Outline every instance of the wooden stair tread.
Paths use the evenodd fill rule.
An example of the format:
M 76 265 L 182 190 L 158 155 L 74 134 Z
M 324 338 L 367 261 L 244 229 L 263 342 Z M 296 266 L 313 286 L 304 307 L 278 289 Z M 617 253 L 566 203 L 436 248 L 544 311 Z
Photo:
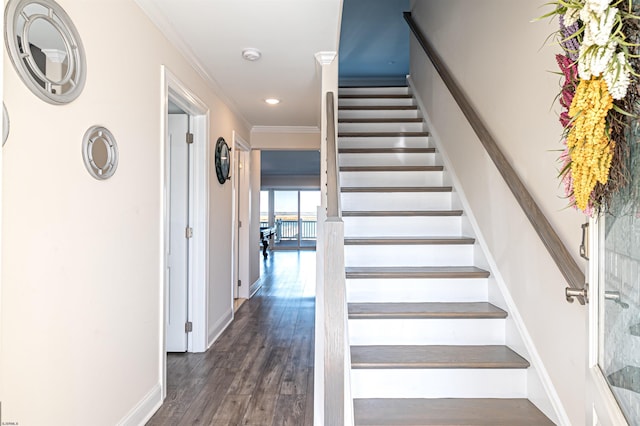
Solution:
M 338 133 L 338 138 L 353 137 L 426 137 L 430 136 L 429 132 L 422 131 L 416 132 L 404 132 L 343 132 Z
M 350 319 L 422 319 L 426 318 L 431 319 L 437 318 L 456 319 L 470 319 L 507 318 L 507 312 L 487 302 L 466 302 L 462 303 L 440 302 L 436 303 L 430 302 L 425 303 L 349 303 L 348 310 Z
M 412 166 L 403 165 L 399 166 L 343 166 L 339 168 L 339 171 L 344 172 L 402 172 L 431 171 L 444 171 L 443 166 Z
M 385 106 L 375 105 L 376 106 L 368 105 L 359 105 L 357 106 L 338 106 L 338 110 L 418 110 L 418 105 L 389 105 Z
M 420 211 L 342 211 L 342 217 L 421 217 L 434 217 L 457 216 L 462 216 L 463 212 L 462 210 L 424 210 Z
M 419 278 L 435 279 L 436 278 L 486 278 L 490 275 L 488 271 L 472 266 L 451 266 L 447 267 L 437 266 L 424 266 L 422 267 L 349 267 L 345 268 L 347 279 L 359 279 L 378 278 L 383 279 L 396 278 L 400 279 Z
M 340 99 L 409 99 L 413 98 L 413 94 L 385 94 L 377 93 L 379 94 L 373 93 L 370 94 L 366 93 L 360 94 L 339 94 L 338 97 Z
M 341 148 L 337 151 L 341 154 L 376 154 L 380 153 L 385 154 L 418 153 L 435 153 L 437 149 L 433 148 Z
M 546 426 L 554 425 L 537 407 L 528 400 L 519 398 L 505 399 L 476 398 L 472 399 L 456 399 L 452 398 L 438 399 L 427 399 L 404 398 L 400 399 L 354 399 L 355 426 L 490 426 Z
M 341 192 L 348 193 L 385 193 L 408 192 L 452 192 L 453 188 L 450 186 L 438 186 L 434 187 L 428 186 L 412 186 L 408 187 L 341 187 Z
M 424 118 L 405 118 L 399 117 L 397 118 L 339 118 L 338 121 L 340 123 L 362 123 L 366 124 L 373 123 L 422 123 Z
M 530 366 L 529 362 L 508 347 L 503 345 L 469 346 L 445 345 L 373 345 L 369 346 L 351 346 L 351 361 L 353 369 L 399 369 L 418 368 L 422 369 L 433 368 L 481 369 L 524 369 Z
M 386 237 L 345 237 L 344 240 L 345 245 L 461 245 L 474 244 L 475 238 L 465 237 L 421 237 L 417 236 L 395 237 L 388 236 Z

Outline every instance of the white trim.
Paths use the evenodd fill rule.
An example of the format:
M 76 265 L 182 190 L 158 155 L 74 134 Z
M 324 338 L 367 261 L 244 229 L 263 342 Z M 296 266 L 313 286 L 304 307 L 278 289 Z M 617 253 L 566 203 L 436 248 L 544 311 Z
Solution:
M 211 347 L 215 342 L 231 323 L 233 320 L 233 314 L 234 316 L 233 308 L 231 308 L 209 329 L 207 349 Z
M 407 81 L 426 122 L 430 133 L 442 158 L 445 168 L 448 173 L 468 219 L 476 235 L 476 239 L 482 249 L 493 276 L 503 297 L 509 313 L 518 331 L 529 356 L 529 361 L 535 370 L 555 413 L 557 419 L 560 424 L 570 426 L 571 422 L 531 337 L 514 300 L 507 287 L 477 222 L 448 156 L 426 111 L 425 105 L 415 88 L 412 78 L 408 76 Z
M 193 68 L 213 90 L 218 96 L 241 121 L 246 128 L 251 128 L 251 124 L 246 119 L 236 104 L 226 94 L 214 78 L 207 72 L 205 68 L 197 58 L 190 46 L 187 44 L 169 22 L 166 17 L 160 10 L 154 0 L 134 0 L 151 21 L 160 31 Z
M 258 278 L 255 282 L 251 284 L 250 289 L 250 293 L 249 298 L 252 298 L 255 294 L 262 286 L 263 283 L 261 278 Z
M 292 133 L 307 134 L 316 134 L 320 133 L 320 128 L 313 126 L 252 126 L 251 129 L 251 133 L 283 133 L 288 134 Z
M 324 65 L 330 65 L 336 57 L 337 56 L 337 52 L 333 51 L 320 51 L 314 54 L 316 60 L 321 66 Z
M 162 387 L 161 383 L 156 383 L 146 395 L 116 424 L 119 426 L 133 426 L 144 425 L 153 415 L 162 404 L 163 400 L 162 395 Z

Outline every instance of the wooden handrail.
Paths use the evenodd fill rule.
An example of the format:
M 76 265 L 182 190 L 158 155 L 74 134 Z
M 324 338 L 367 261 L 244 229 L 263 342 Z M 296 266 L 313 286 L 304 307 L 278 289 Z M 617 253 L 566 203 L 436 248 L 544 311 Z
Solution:
M 516 199 L 541 239 L 557 266 L 571 288 L 576 289 L 583 289 L 585 281 L 584 274 L 563 243 L 505 156 L 473 107 L 465 94 L 455 80 L 445 63 L 422 33 L 413 19 L 410 12 L 404 12 L 404 17 L 416 39 L 420 44 L 465 116 Z M 584 297 L 578 297 L 579 303 L 584 304 Z
M 341 217 L 340 209 L 338 174 L 338 162 L 335 123 L 335 97 L 333 92 L 327 92 L 326 97 L 327 127 L 327 217 Z

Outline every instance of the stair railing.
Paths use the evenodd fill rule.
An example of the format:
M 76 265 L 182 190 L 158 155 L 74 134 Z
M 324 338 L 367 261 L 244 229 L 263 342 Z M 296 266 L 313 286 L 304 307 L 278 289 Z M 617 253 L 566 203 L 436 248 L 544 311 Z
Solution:
M 570 290 L 577 291 L 576 296 L 581 305 L 586 303 L 582 294 L 585 287 L 585 277 L 583 272 L 571 255 L 526 187 L 502 152 L 491 134 L 480 118 L 463 91 L 457 83 L 443 60 L 423 34 L 412 17 L 410 12 L 404 12 L 404 17 L 414 35 L 455 100 L 500 173 L 537 233 L 568 284 Z M 572 300 L 567 296 L 568 302 Z
M 319 336 L 323 345 L 322 362 L 316 361 L 316 368 L 323 368 L 324 387 L 323 408 L 323 425 L 353 425 L 353 413 L 350 389 L 350 355 L 348 341 L 344 249 L 344 225 L 341 214 L 338 155 L 335 113 L 335 97 L 333 92 L 327 92 L 326 96 L 327 136 L 326 140 L 327 188 L 326 216 L 318 219 L 318 250 L 324 251 L 318 258 L 322 265 L 318 265 L 320 271 L 316 309 L 322 309 L 323 324 L 317 328 L 322 329 L 323 336 Z

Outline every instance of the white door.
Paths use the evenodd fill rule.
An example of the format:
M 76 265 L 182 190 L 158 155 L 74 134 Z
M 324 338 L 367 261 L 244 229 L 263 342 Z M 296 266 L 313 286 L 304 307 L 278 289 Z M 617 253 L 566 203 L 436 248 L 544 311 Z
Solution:
M 235 243 L 234 246 L 234 276 L 233 295 L 234 299 L 240 298 L 239 291 L 239 287 L 241 282 L 240 275 L 241 242 L 239 239 L 241 233 L 242 221 L 242 214 L 243 202 L 241 194 L 242 172 L 243 166 L 241 159 L 240 151 L 236 149 L 234 154 L 234 175 L 231 179 L 235 179 L 235 199 L 236 203 L 235 208 L 235 222 L 236 226 L 234 238 Z
M 189 117 L 185 114 L 170 114 L 168 118 L 169 140 L 169 210 L 168 214 L 169 226 L 169 238 L 167 250 L 167 272 L 168 282 L 167 286 L 166 329 L 166 352 L 187 352 L 187 336 L 186 325 L 188 318 L 188 247 L 187 231 L 189 212 L 189 146 L 186 142 L 186 135 L 188 131 Z
M 589 358 L 587 378 L 588 387 L 587 398 L 587 416 L 589 424 L 606 426 L 613 425 L 640 425 L 640 218 L 636 207 L 631 208 L 618 198 L 614 203 L 613 212 L 590 222 L 590 263 L 589 280 L 591 284 L 589 314 Z

